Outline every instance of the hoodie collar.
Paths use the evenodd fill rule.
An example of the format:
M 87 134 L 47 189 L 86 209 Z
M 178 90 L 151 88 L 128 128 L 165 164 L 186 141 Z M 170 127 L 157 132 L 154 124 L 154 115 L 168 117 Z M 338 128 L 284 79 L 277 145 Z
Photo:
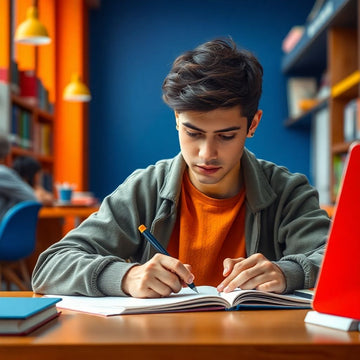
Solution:
M 243 173 L 243 177 L 246 190 L 246 196 L 249 207 L 253 213 L 257 212 L 269 206 L 276 198 L 276 194 L 271 187 L 262 167 L 255 155 L 245 148 L 241 160 L 241 170 Z M 179 197 L 181 189 L 181 185 L 183 174 L 186 168 L 186 164 L 180 152 L 169 164 L 169 170 L 166 175 L 164 183 L 160 191 L 160 196 L 175 202 L 176 204 Z

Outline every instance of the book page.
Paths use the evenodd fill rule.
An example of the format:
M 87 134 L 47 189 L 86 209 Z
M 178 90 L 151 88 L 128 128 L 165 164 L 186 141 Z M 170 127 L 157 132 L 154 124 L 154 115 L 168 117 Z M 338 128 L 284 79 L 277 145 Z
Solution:
M 263 305 L 278 307 L 286 306 L 297 307 L 305 307 L 311 303 L 311 299 L 307 299 L 302 297 L 297 296 L 288 294 L 278 294 L 269 292 L 265 292 L 257 290 L 245 290 L 237 289 L 230 293 L 220 293 L 220 296 L 226 299 L 233 306 L 241 304 L 258 306 Z
M 172 294 L 168 297 L 145 299 L 129 297 L 97 297 L 75 296 L 45 295 L 45 297 L 61 297 L 62 301 L 57 304 L 59 308 L 106 316 L 135 313 L 175 311 L 181 311 L 195 309 L 202 309 L 207 307 L 220 309 L 230 306 L 227 302 L 219 296 L 216 288 L 207 286 L 198 286 L 199 295 L 188 287 L 184 288 L 177 294 Z

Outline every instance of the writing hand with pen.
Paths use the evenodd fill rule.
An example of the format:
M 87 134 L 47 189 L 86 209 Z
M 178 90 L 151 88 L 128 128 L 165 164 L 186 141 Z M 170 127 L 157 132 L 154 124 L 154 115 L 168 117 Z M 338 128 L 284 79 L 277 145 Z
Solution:
M 182 287 L 188 286 L 196 292 L 198 291 L 193 283 L 194 279 L 194 275 L 192 274 L 190 265 L 185 265 L 179 260 L 170 256 L 167 252 L 144 225 L 140 225 L 138 230 L 144 235 L 146 240 L 150 242 L 159 252 L 152 257 L 149 261 L 142 265 L 137 265 L 131 268 L 126 274 L 123 279 L 122 284 L 123 291 L 127 294 L 133 297 L 146 298 L 164 297 L 169 296 L 172 292 L 176 293 L 180 291 Z
M 157 253 L 147 262 L 141 265 L 137 265 L 131 268 L 126 274 L 123 279 L 122 284 L 123 291 L 127 294 L 133 297 L 144 298 L 156 298 L 169 296 L 172 292 L 177 293 L 184 287 L 193 282 L 194 276 L 191 272 L 188 266 L 184 265 L 177 259 L 163 254 Z
M 172 292 L 176 293 L 180 291 L 182 287 L 188 286 L 197 292 L 195 285 L 193 284 L 194 276 L 191 272 L 191 267 L 170 256 L 147 229 L 143 225 L 138 228 L 144 235 L 147 240 L 160 252 L 144 264 L 132 267 L 125 276 L 122 284 L 124 292 L 133 297 L 149 298 L 169 296 Z M 252 255 L 247 258 L 240 258 L 234 259 L 226 258 L 223 263 L 223 273 L 224 279 L 217 287 L 218 292 L 231 292 L 237 288 L 246 289 L 254 289 L 271 292 L 282 293 L 286 287 L 286 282 L 284 274 L 278 266 L 261 254 L 257 253 Z

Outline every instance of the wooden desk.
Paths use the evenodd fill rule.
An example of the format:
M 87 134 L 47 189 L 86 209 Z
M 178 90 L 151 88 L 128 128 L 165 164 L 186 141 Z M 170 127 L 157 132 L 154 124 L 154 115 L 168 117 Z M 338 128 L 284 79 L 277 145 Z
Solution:
M 303 323 L 306 310 L 285 310 L 261 311 L 217 312 L 204 312 L 130 315 L 103 317 L 68 311 L 64 311 L 59 317 L 25 337 L 0 337 L 0 360 L 50 360 L 68 360 L 73 359 L 100 360 L 114 359 L 171 360 L 184 359 L 229 360 L 234 359 L 247 360 L 276 359 L 280 360 L 315 359 L 335 359 L 348 360 L 360 358 L 360 332 L 347 332 Z M 10 296 L 15 294 L 3 292 L 0 296 Z M 31 296 L 30 293 L 15 293 L 16 295 Z
M 39 216 L 40 219 L 58 218 L 75 217 L 79 219 L 88 217 L 90 215 L 94 212 L 98 210 L 98 207 L 72 206 L 56 206 L 52 207 L 44 207 L 40 209 Z

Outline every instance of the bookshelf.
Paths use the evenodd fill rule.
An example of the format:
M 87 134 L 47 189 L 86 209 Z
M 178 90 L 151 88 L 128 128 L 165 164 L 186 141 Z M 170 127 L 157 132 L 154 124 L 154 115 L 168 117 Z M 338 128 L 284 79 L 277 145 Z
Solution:
M 40 50 L 37 46 L 16 44 L 13 40 L 15 30 L 19 23 L 24 20 L 24 15 L 29 4 L 25 1 L 8 2 L 8 16 L 11 20 L 8 23 L 7 41 L 9 58 L 8 62 L 7 77 L 10 94 L 9 98 L 10 108 L 7 128 L 9 133 L 12 145 L 10 154 L 7 159 L 7 165 L 11 166 L 17 156 L 30 156 L 39 161 L 43 170 L 43 186 L 51 191 L 53 190 L 55 157 L 54 156 L 54 127 L 56 115 L 54 105 L 55 98 L 54 91 L 56 78 L 55 64 L 53 56 L 55 52 L 55 43 L 49 45 L 45 52 Z M 41 69 L 41 62 L 46 56 L 48 63 L 46 74 Z M 48 23 L 50 33 L 54 34 L 54 28 Z
M 53 173 L 54 156 L 53 147 L 53 132 L 55 115 L 49 112 L 45 111 L 38 107 L 37 103 L 12 93 L 10 98 L 11 104 L 10 134 L 13 141 L 9 162 L 13 161 L 15 157 L 22 155 L 31 156 L 37 159 L 41 164 L 43 169 L 49 174 Z
M 87 163 L 88 105 L 83 103 L 70 103 L 63 100 L 62 95 L 64 88 L 69 82 L 73 71 L 81 74 L 84 81 L 88 83 L 88 46 L 88 11 L 95 1 L 83 0 L 62 1 L 54 0 L 36 0 L 39 18 L 48 30 L 52 43 L 42 46 L 20 45 L 13 42 L 14 30 L 25 18 L 28 7 L 32 5 L 32 0 L 0 0 L 0 23 L 4 25 L 0 27 L 0 104 L 0 131 L 15 135 L 11 154 L 7 160 L 9 166 L 18 155 L 30 155 L 38 160 L 47 174 L 47 183 L 68 182 L 77 185 L 77 191 L 88 191 Z M 20 72 L 32 72 L 42 95 L 34 98 L 31 93 L 24 96 L 17 87 L 19 79 L 14 78 L 14 67 Z M 14 117 L 22 117 L 17 121 L 21 124 L 16 131 L 12 130 Z M 50 105 L 44 100 L 44 96 L 49 98 Z M 26 132 L 30 133 L 26 138 Z
M 290 118 L 285 121 L 285 125 L 294 129 L 307 127 L 313 140 L 312 144 L 315 149 L 312 153 L 326 151 L 326 160 L 329 166 L 329 171 L 324 166 L 324 171 L 320 168 L 323 164 L 317 164 L 315 159 L 311 159 L 316 171 L 327 178 L 328 203 L 333 205 L 336 200 L 339 178 L 351 141 L 346 141 L 344 134 L 344 113 L 347 105 L 352 100 L 359 98 L 360 76 L 359 42 L 360 22 L 360 0 L 326 0 L 316 17 L 306 24 L 303 36 L 290 53 L 284 55 L 282 63 L 282 72 L 287 77 L 315 77 L 319 83 L 322 76 L 326 71 L 329 81 L 329 95 L 316 106 L 305 113 L 295 118 Z M 325 124 L 328 128 L 316 126 L 318 115 L 325 107 L 328 111 L 328 119 Z M 358 111 L 356 123 L 360 126 L 360 115 Z M 315 150 L 321 141 L 324 144 L 322 148 Z M 314 133 L 316 127 L 318 134 Z

